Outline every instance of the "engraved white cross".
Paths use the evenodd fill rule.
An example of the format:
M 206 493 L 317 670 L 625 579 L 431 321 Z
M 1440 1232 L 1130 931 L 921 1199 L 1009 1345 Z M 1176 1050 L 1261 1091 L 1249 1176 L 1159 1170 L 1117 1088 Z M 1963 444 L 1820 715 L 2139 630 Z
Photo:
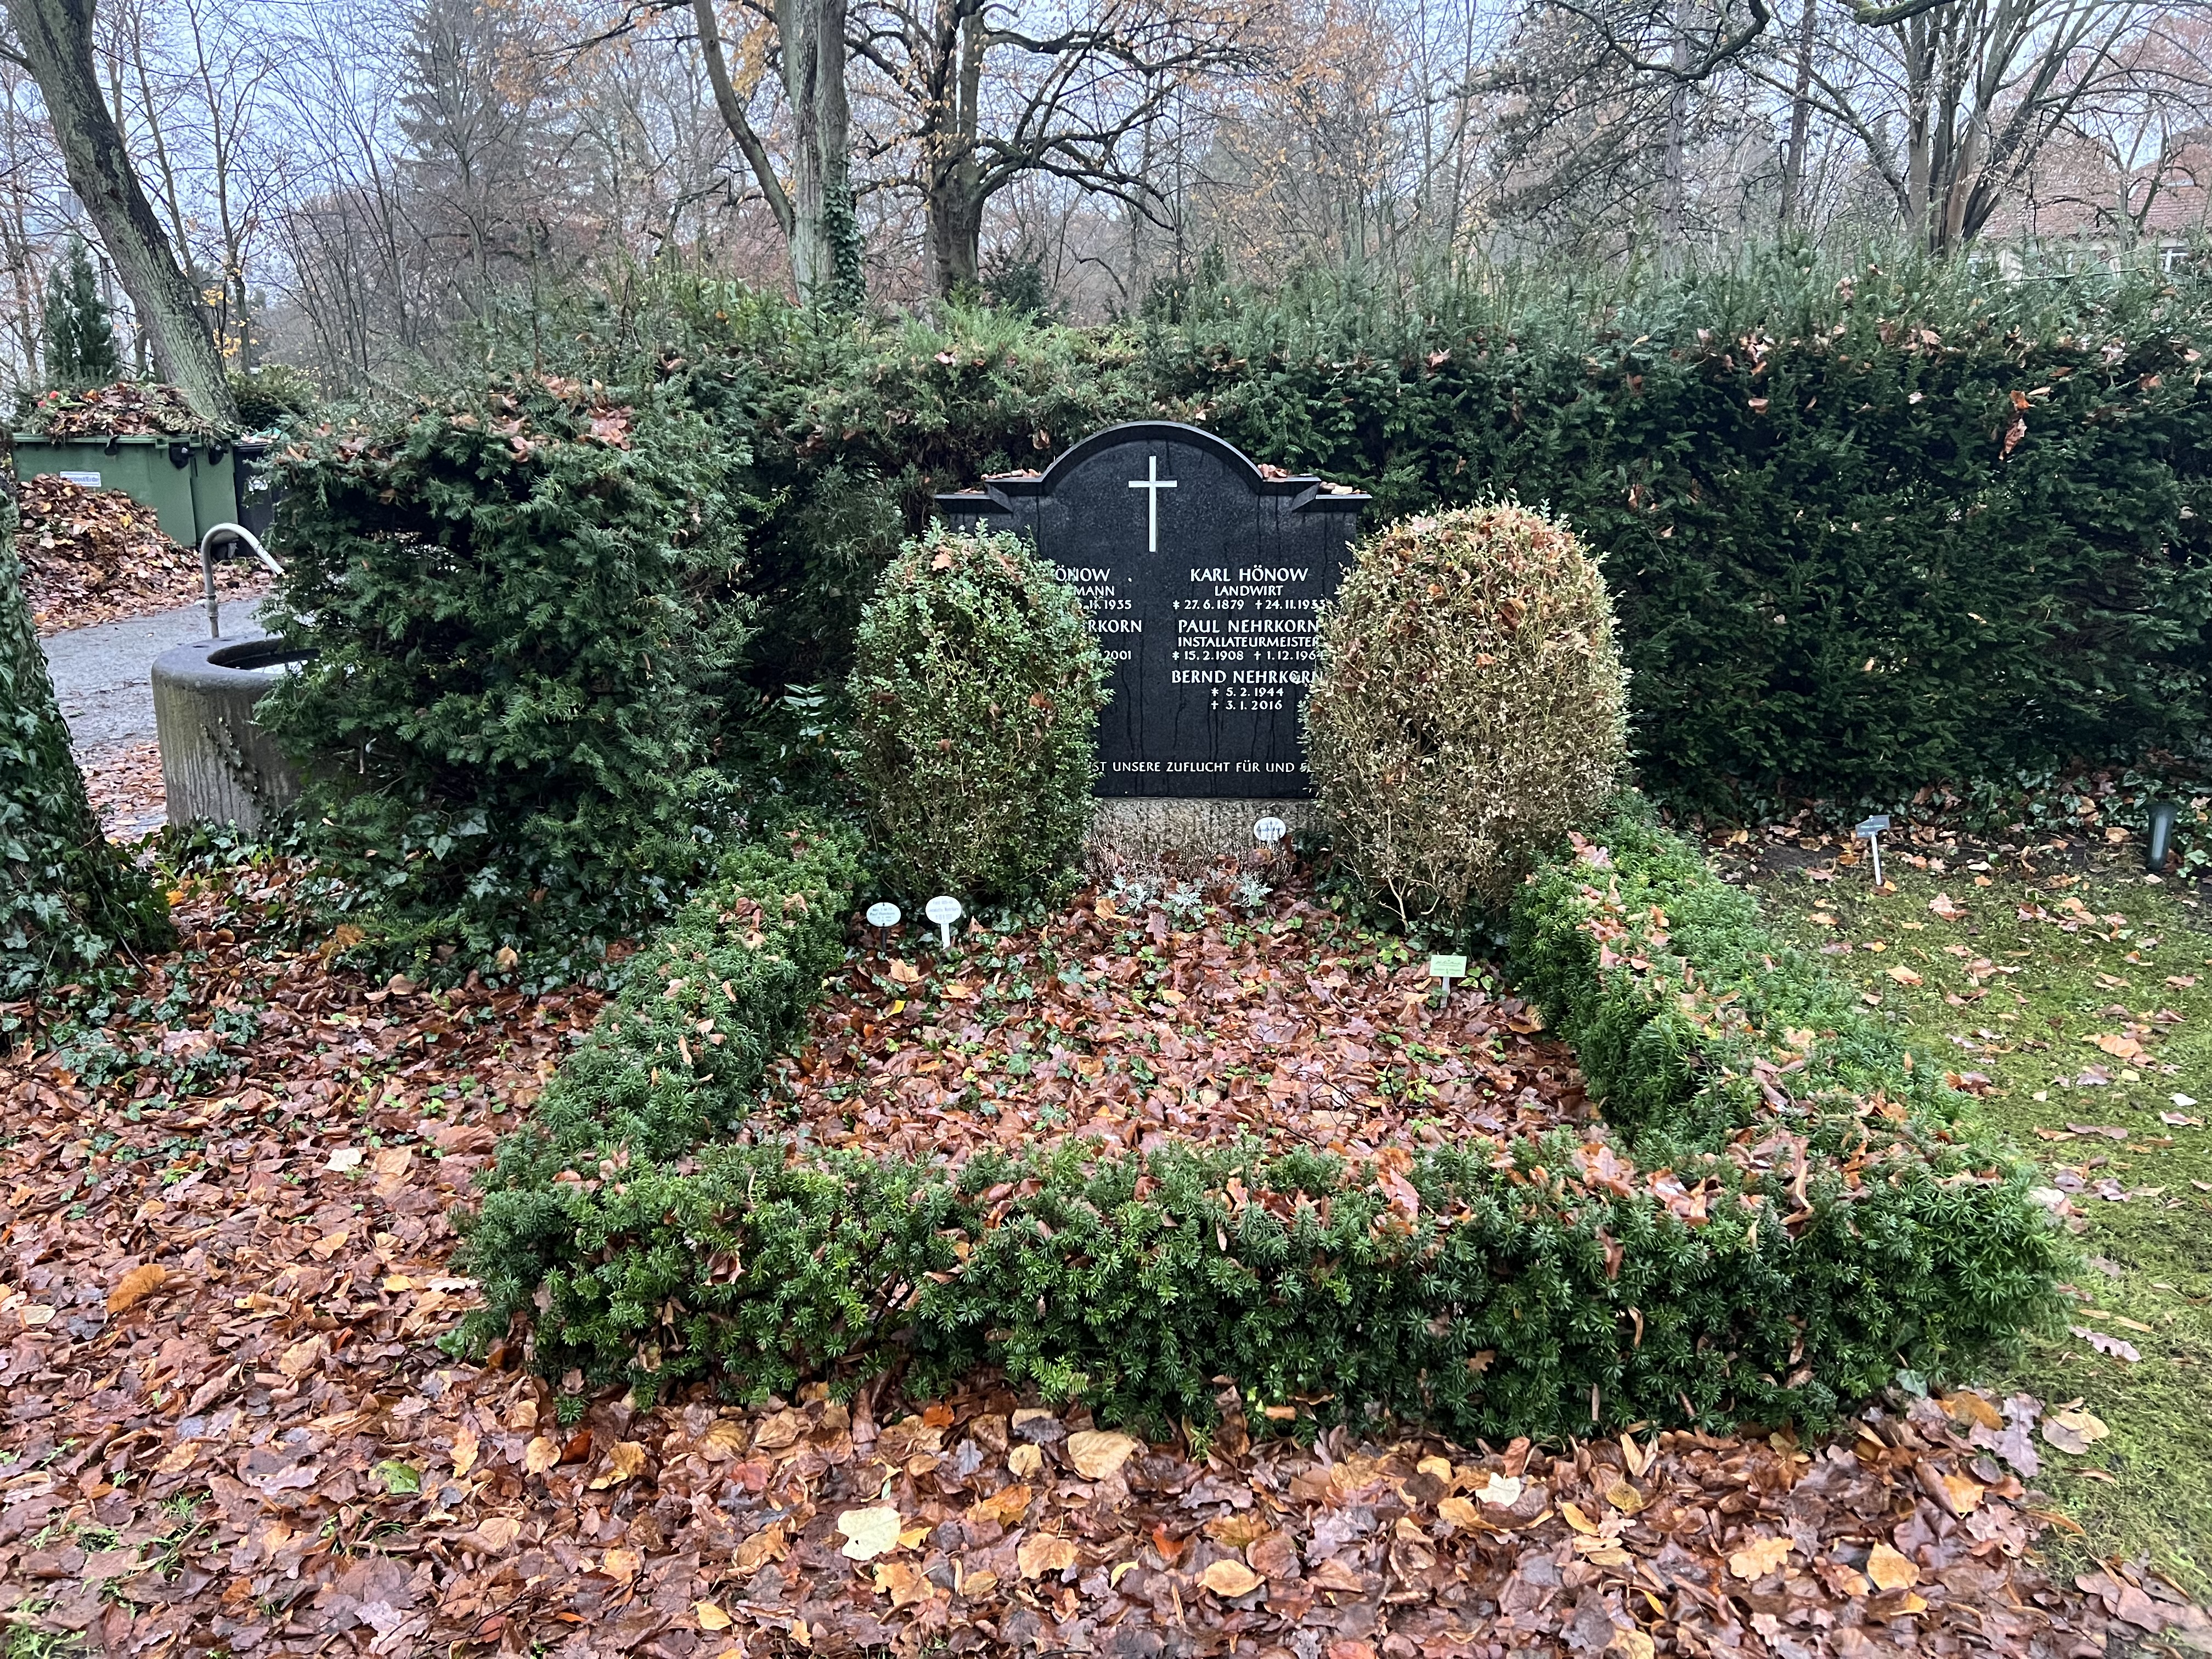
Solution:
M 1148 500 L 1148 550 L 1156 552 L 1158 549 L 1158 489 L 1178 487 L 1176 480 L 1160 480 L 1158 477 L 1158 457 L 1148 457 L 1148 478 L 1128 480 L 1128 488 L 1149 490 Z

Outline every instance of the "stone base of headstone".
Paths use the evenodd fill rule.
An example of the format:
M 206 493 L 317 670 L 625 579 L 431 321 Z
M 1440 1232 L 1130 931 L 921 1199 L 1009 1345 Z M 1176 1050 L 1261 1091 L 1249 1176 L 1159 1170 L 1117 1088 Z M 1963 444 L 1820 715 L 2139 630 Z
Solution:
M 1261 854 L 1264 850 L 1252 835 L 1255 823 L 1267 815 L 1280 818 L 1293 834 L 1317 824 L 1317 804 L 1310 799 L 1159 798 L 1111 797 L 1098 800 L 1086 845 L 1087 862 L 1100 875 L 1138 872 L 1171 867 L 1206 867 L 1226 857 Z

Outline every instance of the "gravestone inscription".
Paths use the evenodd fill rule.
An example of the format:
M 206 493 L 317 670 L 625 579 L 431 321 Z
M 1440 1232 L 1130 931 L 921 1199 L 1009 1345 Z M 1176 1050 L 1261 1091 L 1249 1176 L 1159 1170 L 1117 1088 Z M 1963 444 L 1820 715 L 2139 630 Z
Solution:
M 1073 447 L 1042 473 L 995 476 L 980 489 L 938 495 L 939 508 L 956 528 L 1009 530 L 1027 537 L 1077 593 L 1111 668 L 1110 700 L 1100 719 L 1097 793 L 1104 797 L 1308 799 L 1313 793 L 1302 757 L 1299 715 L 1316 667 L 1318 614 L 1348 568 L 1365 494 L 1255 465 L 1224 439 L 1189 425 L 1150 421 L 1108 428 Z

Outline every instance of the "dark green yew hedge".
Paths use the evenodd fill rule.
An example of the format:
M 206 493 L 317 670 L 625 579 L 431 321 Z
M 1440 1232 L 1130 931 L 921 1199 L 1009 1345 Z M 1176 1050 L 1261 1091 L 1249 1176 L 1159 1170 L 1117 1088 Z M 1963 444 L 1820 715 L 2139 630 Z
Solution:
M 935 321 L 858 319 L 834 328 L 759 306 L 672 322 L 691 382 L 754 451 L 761 488 L 808 498 L 825 477 L 881 478 L 918 525 L 932 489 L 970 485 L 989 471 L 1037 466 L 1109 422 L 1159 416 L 1202 423 L 1262 461 L 1354 483 L 1375 495 L 1374 521 L 1504 497 L 1547 508 L 1604 558 L 1631 675 L 1634 740 L 1646 786 L 1676 805 L 1738 810 L 1802 794 L 1893 806 L 1925 784 L 2003 781 L 2077 757 L 2129 759 L 2206 737 L 2212 605 L 2212 280 L 2033 267 L 2014 282 L 1959 261 L 1891 270 L 1778 257 L 1611 291 L 1547 273 L 1407 294 L 1333 273 L 1196 296 L 1173 319 L 1081 330 L 955 310 Z M 762 648 L 822 658 L 781 666 L 783 679 L 830 674 L 851 626 L 780 628 L 784 606 L 853 586 L 835 541 L 770 538 L 781 551 Z
M 1248 1143 L 1130 1154 L 1070 1143 L 946 1168 L 795 1146 L 758 1121 L 724 1137 L 766 1046 L 702 1078 L 690 990 L 726 970 L 744 997 L 788 983 L 793 1001 L 763 1013 L 763 1035 L 791 1031 L 843 931 L 850 850 L 831 836 L 798 835 L 752 860 L 696 902 L 580 1054 L 549 1090 L 542 1125 L 510 1142 L 468 1227 L 467 1259 L 488 1292 L 477 1340 L 527 1327 L 533 1364 L 645 1391 L 702 1378 L 747 1395 L 902 1368 L 923 1389 L 987 1363 L 1053 1395 L 1082 1395 L 1115 1420 L 1206 1422 L 1221 1374 L 1266 1404 L 1295 1400 L 1324 1419 L 1390 1412 L 1461 1436 L 1554 1435 L 1638 1421 L 1829 1423 L 1902 1370 L 1952 1370 L 2049 1312 L 2062 1246 L 2018 1159 L 1951 1118 L 1952 1101 L 1805 964 L 1760 934 L 1750 901 L 1711 878 L 1695 853 L 1632 808 L 1530 882 L 1517 915 L 1522 970 L 1558 1024 L 1579 1042 L 1616 1122 L 1609 1133 L 1388 1152 L 1373 1165 Z M 755 910 L 788 916 L 775 935 L 746 921 Z

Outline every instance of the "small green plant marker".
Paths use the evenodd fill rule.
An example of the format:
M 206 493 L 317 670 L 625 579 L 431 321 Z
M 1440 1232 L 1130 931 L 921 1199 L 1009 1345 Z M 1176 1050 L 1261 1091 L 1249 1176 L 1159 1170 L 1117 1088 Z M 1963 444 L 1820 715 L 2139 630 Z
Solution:
M 925 908 L 925 915 L 929 921 L 939 926 L 942 947 L 949 952 L 952 946 L 951 927 L 963 914 L 962 906 L 957 899 L 948 895 L 939 895 L 929 900 Z
M 1429 957 L 1428 974 L 1442 981 L 1438 1007 L 1448 1006 L 1451 979 L 1465 977 L 1468 970 L 1468 960 L 1465 955 L 1433 954 Z

